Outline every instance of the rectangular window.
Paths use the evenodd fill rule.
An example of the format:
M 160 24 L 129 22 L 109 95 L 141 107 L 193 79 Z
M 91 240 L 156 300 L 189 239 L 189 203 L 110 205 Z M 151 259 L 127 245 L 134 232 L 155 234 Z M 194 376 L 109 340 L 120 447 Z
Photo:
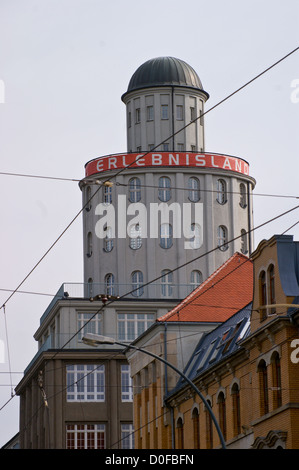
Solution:
M 151 121 L 154 120 L 154 110 L 153 106 L 147 106 L 147 121 Z
M 161 104 L 161 119 L 169 119 L 168 105 L 167 104 L 163 104 L 162 106 Z
M 184 150 L 184 144 L 180 143 L 178 143 L 177 146 L 179 152 L 185 151 Z
M 169 143 L 166 143 L 162 144 L 162 150 L 165 151 L 169 151 Z
M 124 449 L 134 449 L 134 428 L 133 424 L 121 424 L 121 448 Z
M 123 314 L 118 314 L 118 339 L 121 341 L 132 341 L 145 331 L 154 321 L 154 314 L 129 314 L 125 313 Z
M 131 114 L 131 112 L 129 112 L 128 115 L 128 127 L 130 128 L 132 123 Z
M 190 120 L 193 121 L 195 120 L 196 116 L 195 111 L 195 107 L 190 107 Z
M 122 365 L 121 366 L 121 398 L 122 402 L 132 402 L 133 400 L 133 390 L 132 379 L 130 373 L 130 365 L 124 364 Z
M 104 204 L 108 204 L 107 205 L 112 203 L 112 187 L 110 186 L 104 186 L 103 189 L 103 200 Z
M 141 108 L 136 108 L 135 113 L 135 123 L 140 123 L 141 118 L 140 109 Z
M 106 433 L 105 424 L 68 424 L 66 427 L 66 449 L 105 449 L 106 445 Z
M 74 402 L 83 401 L 88 402 L 105 402 L 105 365 L 73 364 L 66 367 L 67 379 L 67 402 Z
M 101 314 L 87 313 L 78 313 L 78 339 L 82 341 L 82 337 L 87 333 L 101 334 L 101 321 L 102 317 Z
M 177 105 L 176 108 L 176 116 L 177 120 L 183 120 L 183 106 L 181 105 Z

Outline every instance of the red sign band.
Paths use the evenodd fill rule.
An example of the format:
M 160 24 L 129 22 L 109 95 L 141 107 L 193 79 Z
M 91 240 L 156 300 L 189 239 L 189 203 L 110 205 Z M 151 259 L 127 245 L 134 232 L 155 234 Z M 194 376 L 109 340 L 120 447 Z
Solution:
M 127 167 L 132 168 L 153 167 L 186 167 L 209 168 L 215 168 L 240 173 L 245 175 L 249 175 L 249 164 L 243 159 L 227 155 L 207 153 L 190 153 L 151 152 L 147 153 L 133 153 L 119 154 L 99 157 L 87 163 L 85 167 L 86 177 L 99 173 L 114 170 L 122 169 Z

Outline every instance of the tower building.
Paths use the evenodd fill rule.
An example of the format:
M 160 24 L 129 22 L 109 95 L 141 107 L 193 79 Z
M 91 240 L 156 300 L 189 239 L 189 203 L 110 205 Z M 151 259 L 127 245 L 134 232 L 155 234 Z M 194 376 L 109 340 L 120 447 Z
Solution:
M 208 277 L 236 251 L 248 254 L 252 246 L 252 191 L 256 182 L 249 174 L 249 165 L 243 158 L 206 152 L 204 133 L 204 106 L 209 96 L 193 68 L 184 61 L 170 57 L 161 57 L 146 61 L 134 73 L 122 98 L 126 108 L 127 138 L 127 153 L 103 156 L 88 162 L 85 168 L 86 174 L 80 185 L 83 194 L 84 214 L 84 281 L 91 288 L 122 296 L 134 290 L 128 297 L 144 299 L 161 299 L 165 298 L 182 299 L 195 287 Z

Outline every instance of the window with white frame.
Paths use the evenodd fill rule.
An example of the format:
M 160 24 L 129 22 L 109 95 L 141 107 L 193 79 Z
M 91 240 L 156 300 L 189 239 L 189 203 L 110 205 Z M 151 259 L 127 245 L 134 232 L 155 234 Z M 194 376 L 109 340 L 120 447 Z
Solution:
M 224 226 L 222 225 L 218 227 L 218 247 L 221 251 L 225 251 L 228 249 L 227 240 L 228 242 L 227 228 Z
M 202 273 L 198 270 L 193 270 L 192 272 L 191 270 L 190 281 L 190 285 L 193 291 L 196 287 L 198 287 L 202 282 Z
M 193 237 L 190 237 L 190 247 L 194 249 L 196 249 L 200 248 L 201 244 L 201 230 L 200 225 L 196 223 L 192 223 L 190 229 L 190 235 Z
M 88 312 L 78 312 L 77 318 L 78 328 L 78 339 L 81 340 L 83 336 L 87 333 L 101 334 L 101 327 L 102 315 L 99 313 L 96 314 Z
M 194 177 L 190 177 L 188 181 L 188 187 L 189 191 L 188 193 L 188 197 L 191 202 L 198 202 L 200 198 L 200 184 L 198 179 Z
M 106 449 L 106 429 L 105 424 L 66 424 L 66 449 Z
M 246 208 L 247 204 L 246 195 L 246 188 L 244 183 L 241 183 L 239 187 L 240 191 L 240 201 L 239 203 L 242 208 Z
M 107 252 L 111 252 L 113 248 L 114 244 L 113 237 L 113 231 L 112 227 L 107 227 L 106 230 L 106 234 L 104 240 L 104 251 Z
M 161 284 L 161 293 L 162 297 L 171 297 L 173 292 L 173 274 L 169 269 L 168 271 L 167 269 L 162 271 Z
M 140 123 L 141 119 L 141 115 L 140 108 L 136 108 L 135 113 L 135 121 L 136 125 L 138 123 Z
M 154 321 L 154 314 L 128 313 L 118 313 L 118 339 L 121 341 L 132 341 L 145 331 Z
M 170 185 L 171 187 L 171 182 L 170 178 L 164 176 L 159 178 L 159 186 L 158 195 L 159 199 L 163 202 L 167 202 L 171 197 L 171 192 Z
M 135 445 L 134 444 L 134 428 L 133 424 L 128 424 L 130 423 L 124 424 L 125 423 L 121 424 L 121 448 L 124 449 L 134 449 Z
M 112 203 L 112 187 L 110 186 L 103 186 L 103 200 L 104 204 L 108 205 Z
M 134 297 L 139 297 L 143 295 L 144 290 L 143 285 L 143 273 L 140 271 L 134 271 L 131 276 L 132 286 L 132 295 L 136 296 Z
M 217 201 L 218 203 L 223 205 L 224 204 L 227 202 L 227 188 L 225 180 L 221 179 L 218 179 L 217 182 Z
M 139 249 L 142 245 L 142 232 L 140 224 L 139 223 L 137 224 L 132 224 L 129 228 L 130 239 L 129 244 L 130 248 L 135 249 L 133 250 Z
M 163 104 L 162 106 L 161 104 L 161 119 L 169 119 L 169 115 L 168 106 L 167 104 Z
M 176 116 L 177 120 L 183 120 L 183 106 L 181 105 L 177 105 L 176 108 Z
M 167 249 L 171 247 L 173 243 L 173 236 L 172 225 L 168 223 L 162 223 L 160 227 L 160 246 L 163 248 Z
M 132 402 L 133 400 L 133 386 L 132 379 L 130 371 L 130 365 L 128 364 L 122 364 L 121 367 L 121 401 L 124 402 Z
M 169 151 L 169 143 L 163 143 L 162 146 L 162 150 L 166 152 Z
M 105 365 L 83 364 L 66 365 L 67 381 L 67 402 L 105 402 Z
M 129 180 L 129 198 L 130 202 L 135 203 L 140 201 L 141 199 L 141 182 L 139 178 L 138 177 L 134 177 Z
M 154 120 L 154 107 L 152 105 L 148 105 L 150 106 L 147 106 L 147 121 L 151 121 Z
M 105 277 L 105 285 L 106 295 L 115 295 L 115 284 L 114 286 L 115 280 L 114 276 L 112 273 L 108 273 Z

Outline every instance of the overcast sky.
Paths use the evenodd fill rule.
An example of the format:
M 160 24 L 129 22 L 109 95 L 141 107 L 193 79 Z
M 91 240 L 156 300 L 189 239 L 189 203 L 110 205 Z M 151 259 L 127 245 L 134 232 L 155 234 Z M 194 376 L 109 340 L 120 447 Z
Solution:
M 126 151 L 125 106 L 120 100 L 134 71 L 146 60 L 160 56 L 173 56 L 186 61 L 196 70 L 210 98 L 205 105 L 207 110 L 298 46 L 299 4 L 297 0 L 253 0 L 249 2 L 213 0 L 150 0 L 110 0 L 0 0 L 0 172 L 77 179 L 84 178 L 84 163 L 97 156 Z M 208 114 L 205 119 L 206 151 L 235 155 L 248 160 L 251 174 L 257 181 L 254 199 L 254 221 L 256 226 L 298 205 L 299 135 L 299 89 L 299 50 L 266 74 Z M 20 381 L 23 371 L 37 351 L 37 344 L 33 336 L 39 325 L 40 318 L 51 299 L 48 295 L 16 293 L 9 299 L 10 294 L 28 274 L 81 209 L 81 193 L 77 182 L 50 180 L 0 174 L 1 233 L 0 256 L 0 304 L 5 306 L 13 386 Z M 62 282 L 83 282 L 82 220 L 79 216 L 21 287 L 22 291 L 54 295 Z M 0 447 L 18 432 L 19 397 L 14 397 L 0 412 Z M 5 345 L 4 359 L 0 365 L 0 409 L 9 399 L 11 394 L 8 355 L 3 308 L 0 312 L 0 343 Z M 299 220 L 296 210 L 255 232 L 255 246 L 264 238 L 269 238 L 275 233 L 282 233 Z M 288 232 L 299 241 L 299 224 Z

